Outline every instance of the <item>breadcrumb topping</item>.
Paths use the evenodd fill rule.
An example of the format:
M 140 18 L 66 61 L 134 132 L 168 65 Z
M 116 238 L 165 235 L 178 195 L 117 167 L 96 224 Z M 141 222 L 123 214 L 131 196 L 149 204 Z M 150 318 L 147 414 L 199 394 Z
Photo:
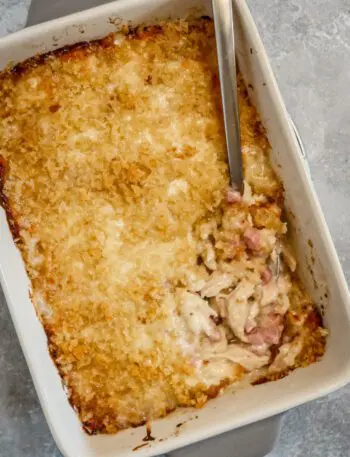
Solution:
M 213 24 L 206 18 L 191 23 L 176 21 L 115 34 L 98 41 L 80 44 L 35 58 L 6 71 L 0 77 L 0 194 L 13 234 L 22 253 L 32 285 L 32 300 L 47 332 L 50 352 L 68 389 L 71 405 L 77 410 L 87 433 L 110 433 L 163 416 L 179 406 L 201 406 L 230 384 L 239 382 L 248 372 L 254 381 L 276 379 L 293 368 L 314 362 L 323 354 L 326 333 L 312 303 L 295 275 L 296 262 L 286 240 L 287 225 L 281 218 L 284 190 L 271 166 L 268 154 L 270 145 L 239 74 L 239 98 L 245 186 L 243 197 L 229 185 Z M 272 268 L 281 254 L 281 271 L 275 276 Z

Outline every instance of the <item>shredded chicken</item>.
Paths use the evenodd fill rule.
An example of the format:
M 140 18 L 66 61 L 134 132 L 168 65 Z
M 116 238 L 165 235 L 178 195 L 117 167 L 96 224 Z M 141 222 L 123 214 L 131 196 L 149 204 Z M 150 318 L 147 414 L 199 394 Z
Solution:
M 216 270 L 217 268 L 215 250 L 213 246 L 210 242 L 206 242 L 204 245 L 204 257 L 203 259 L 206 266 L 211 270 Z
M 224 273 L 214 272 L 208 281 L 205 285 L 201 290 L 201 297 L 213 297 L 219 294 L 221 290 L 225 289 L 229 287 L 233 284 L 234 278 L 228 273 Z
M 198 292 L 202 290 L 205 286 L 209 276 L 208 274 L 204 268 L 199 268 L 195 271 L 191 270 L 185 271 L 185 280 L 188 290 L 192 292 Z
M 217 317 L 217 312 L 209 306 L 207 301 L 203 300 L 199 295 L 191 293 L 181 289 L 178 294 L 181 310 L 189 327 L 193 333 L 197 336 L 203 333 L 214 341 L 220 340 L 220 333 L 217 329 L 213 319 Z
M 245 370 L 250 371 L 260 368 L 268 364 L 271 355 L 267 352 L 263 355 L 259 355 L 255 353 L 246 347 L 242 345 L 234 344 L 230 344 L 227 348 L 227 350 L 221 353 L 216 353 L 210 356 L 211 359 L 220 358 L 227 359 L 242 366 Z
M 289 277 L 280 275 L 277 279 L 273 279 L 262 287 L 262 295 L 261 304 L 263 307 L 270 304 L 270 303 L 275 302 L 284 297 L 288 297 L 288 293 L 290 289 L 290 281 Z
M 288 368 L 293 366 L 297 357 L 302 349 L 303 345 L 303 341 L 301 337 L 296 337 L 290 342 L 284 344 L 280 346 L 279 351 L 274 361 L 269 367 L 269 372 L 275 372 L 282 371 Z
M 256 319 L 260 312 L 260 308 L 258 302 L 254 301 L 251 306 L 250 309 L 246 322 L 245 327 L 245 332 L 248 333 L 255 328 L 257 324 Z
M 245 280 L 242 280 L 228 298 L 228 321 L 231 328 L 234 334 L 242 341 L 247 341 L 245 333 L 245 327 L 252 305 L 249 300 L 254 293 L 255 289 L 255 285 Z

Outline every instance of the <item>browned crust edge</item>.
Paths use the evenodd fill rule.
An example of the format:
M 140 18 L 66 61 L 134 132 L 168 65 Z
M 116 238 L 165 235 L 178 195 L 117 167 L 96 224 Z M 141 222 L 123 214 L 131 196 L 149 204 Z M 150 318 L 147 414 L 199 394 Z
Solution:
M 8 197 L 5 195 L 4 190 L 5 183 L 8 173 L 8 169 L 9 167 L 3 156 L 0 155 L 0 206 L 2 206 L 5 211 L 9 227 L 13 238 L 17 245 L 20 241 L 20 228 L 15 216 L 15 214 L 10 204 Z
M 57 49 L 36 55 L 9 67 L 0 73 L 0 80 L 7 76 L 14 78 L 21 76 L 31 69 L 43 64 L 52 57 L 77 58 L 85 56 L 87 52 L 92 52 L 98 48 L 107 48 L 113 46 L 113 39 L 115 31 L 106 36 L 94 40 L 77 42 L 71 45 L 67 45 Z M 128 25 L 123 25 L 120 31 L 129 39 L 152 39 L 156 36 L 164 33 L 164 29 L 162 25 L 158 24 L 145 25 L 144 23 L 136 26 Z M 195 27 L 199 30 L 205 30 L 207 24 L 213 21 L 209 16 L 200 16 L 201 22 L 196 22 L 196 25 L 192 24 L 189 25 L 189 33 Z

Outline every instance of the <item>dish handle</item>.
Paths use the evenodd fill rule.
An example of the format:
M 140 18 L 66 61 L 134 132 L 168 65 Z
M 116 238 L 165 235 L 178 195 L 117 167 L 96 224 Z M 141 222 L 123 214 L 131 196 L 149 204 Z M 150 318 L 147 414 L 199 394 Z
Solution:
M 173 451 L 166 454 L 167 457 L 259 457 L 263 457 L 273 450 L 279 435 L 281 425 L 282 415 L 278 415 L 234 430 Z

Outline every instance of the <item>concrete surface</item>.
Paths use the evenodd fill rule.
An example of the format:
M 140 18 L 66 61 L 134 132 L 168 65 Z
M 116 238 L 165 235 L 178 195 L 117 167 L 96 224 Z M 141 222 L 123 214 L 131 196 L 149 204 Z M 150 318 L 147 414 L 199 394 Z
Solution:
M 312 176 L 348 280 L 350 279 L 350 210 L 350 170 L 349 166 L 350 122 L 350 0 L 248 0 L 267 49 L 288 109 L 297 124 L 306 146 L 310 161 Z M 4 301 L 0 295 L 0 457 L 59 457 L 60 453 L 53 442 L 40 407 Z M 350 457 L 350 385 L 332 395 L 297 408 L 287 414 L 284 420 L 279 443 L 269 457 Z M 24 26 L 30 0 L 0 0 L 0 37 Z

